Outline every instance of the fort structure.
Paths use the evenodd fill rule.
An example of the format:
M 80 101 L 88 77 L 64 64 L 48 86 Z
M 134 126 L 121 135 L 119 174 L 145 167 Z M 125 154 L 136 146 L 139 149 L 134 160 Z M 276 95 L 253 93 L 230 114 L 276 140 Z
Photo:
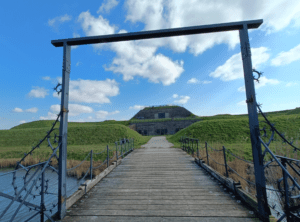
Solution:
M 142 110 L 141 110 L 131 119 L 130 128 L 136 131 L 142 135 L 160 135 L 175 134 L 180 130 L 187 127 L 192 124 L 196 122 L 201 121 L 201 119 L 183 107 L 179 106 L 167 105 L 157 106 L 146 107 Z

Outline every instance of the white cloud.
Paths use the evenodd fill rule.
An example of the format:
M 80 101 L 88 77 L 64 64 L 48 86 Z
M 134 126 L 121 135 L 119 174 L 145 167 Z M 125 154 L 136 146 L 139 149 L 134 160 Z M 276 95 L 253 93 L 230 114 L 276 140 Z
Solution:
M 300 60 L 300 44 L 286 52 L 280 52 L 275 58 L 271 60 L 271 64 L 274 66 L 280 66 L 289 64 L 295 61 Z
M 43 78 L 42 76 L 42 79 L 48 81 L 52 79 L 48 76 L 44 76 Z
M 87 36 L 103 35 L 110 34 L 114 34 L 116 27 L 110 25 L 108 20 L 104 19 L 100 14 L 98 18 L 96 18 L 91 15 L 89 11 L 85 11 L 87 12 L 83 12 L 79 15 L 78 20 L 81 24 L 84 31 Z
M 77 104 L 69 104 L 68 110 L 69 110 L 68 116 L 77 116 L 84 113 L 93 113 L 94 111 L 91 107 Z M 56 104 L 58 105 L 52 105 L 50 108 L 50 112 L 52 112 L 54 114 L 58 114 L 60 111 L 60 105 Z
M 27 122 L 24 120 L 22 120 L 18 123 L 23 124 Z
M 211 81 L 205 81 L 207 80 L 203 81 L 200 81 L 195 78 L 191 78 L 190 81 L 189 79 L 187 83 L 190 84 L 198 84 L 196 83 L 203 84 L 208 84 L 213 82 Z
M 103 81 L 91 80 L 84 80 L 78 79 L 80 80 L 72 80 L 70 81 L 69 90 L 69 101 L 71 102 L 94 103 L 110 103 L 110 101 L 109 97 L 116 96 L 119 94 L 119 89 L 118 84 L 115 80 L 107 79 Z M 59 95 L 55 92 L 54 91 L 53 96 L 59 98 L 61 94 Z
M 52 19 L 49 19 L 48 21 L 48 25 L 53 27 L 57 27 L 58 25 L 71 20 L 73 18 L 67 14 L 66 14 L 62 16 L 58 16 Z
M 209 76 L 215 78 L 219 78 L 223 81 L 229 81 L 237 79 L 241 79 L 244 78 L 242 61 L 240 52 L 232 56 L 222 65 L 218 67 L 217 67 L 215 71 L 209 74 Z M 251 48 L 253 69 L 255 66 L 255 69 L 259 68 L 260 65 L 264 63 L 268 60 L 270 56 L 267 51 L 268 51 L 268 48 L 264 47 L 259 47 L 261 48 Z
M 199 82 L 200 81 L 195 78 L 193 78 L 187 81 L 189 82 L 186 83 L 190 84 L 194 84 Z
M 246 106 L 247 105 L 246 100 L 243 100 L 238 103 L 237 104 L 242 106 Z
M 189 96 L 180 96 L 180 99 L 173 102 L 181 104 L 186 104 L 190 98 Z
M 28 95 L 29 97 L 40 98 L 44 98 L 47 96 L 45 95 L 49 95 L 48 92 L 49 90 L 46 89 L 42 87 L 32 87 L 35 88 L 31 90 Z
M 104 12 L 109 13 L 111 9 L 112 9 L 118 5 L 120 3 L 116 0 L 105 0 L 101 5 L 98 10 L 97 13 L 102 13 Z
M 38 110 L 38 108 L 34 107 L 29 109 L 24 110 L 24 112 L 36 113 Z
M 256 81 L 254 81 L 255 89 L 258 89 L 267 85 L 276 85 L 280 83 L 281 82 L 276 79 L 268 79 L 264 76 L 261 76 L 259 79 L 259 83 Z M 239 87 L 238 90 L 240 92 L 245 92 L 245 86 L 241 86 L 243 87 Z
M 83 64 L 82 62 L 78 61 L 76 64 L 77 67 Z
M 138 105 L 133 105 L 135 106 L 130 106 L 129 109 L 141 110 L 145 108 L 146 107 L 148 106 Z
M 264 22 L 261 29 L 269 33 L 279 31 L 288 26 L 291 22 L 295 21 L 299 17 L 300 7 L 300 2 L 296 0 L 291 1 L 281 0 L 267 1 L 269 0 L 251 1 L 245 0 L 237 1 L 227 1 L 219 0 L 211 1 L 189 0 L 182 1 L 174 0 L 165 1 L 163 0 L 143 1 L 129 0 L 125 3 L 128 12 L 125 20 L 135 23 L 141 22 L 145 24 L 145 30 L 150 30 L 190 26 L 203 25 L 255 19 L 263 18 Z M 216 34 L 208 34 L 184 36 L 160 39 L 155 40 L 156 44 L 161 45 L 167 45 L 173 50 L 179 52 L 184 52 L 187 48 L 192 53 L 196 55 L 200 54 L 217 44 L 227 43 L 230 48 L 234 48 L 239 42 L 238 32 L 221 32 Z
M 174 98 L 178 98 L 178 95 L 177 94 L 173 94 L 172 98 L 173 97 Z
M 68 109 L 69 110 L 68 115 L 70 117 L 80 116 L 82 114 L 91 113 L 95 112 L 94 111 L 91 107 L 77 104 L 69 104 Z M 51 105 L 47 116 L 41 116 L 40 119 L 43 120 L 53 120 L 57 118 L 57 114 L 59 114 L 61 105 L 57 104 L 55 105 Z
M 138 43 L 132 42 L 127 42 L 122 46 L 120 45 L 114 48 L 118 55 L 113 61 L 111 66 L 104 69 L 107 71 L 112 71 L 115 73 L 123 73 L 123 80 L 126 81 L 132 80 L 135 76 L 139 76 L 145 78 L 147 78 L 149 82 L 156 83 L 162 82 L 163 85 L 169 85 L 175 83 L 176 79 L 180 77 L 181 73 L 184 71 L 183 66 L 183 61 L 173 61 L 169 58 L 161 54 L 154 55 L 154 51 L 157 50 L 153 48 L 149 50 L 147 48 L 149 47 L 138 46 Z M 117 46 L 117 43 L 113 44 Z M 128 48 L 125 48 L 127 44 Z
M 16 108 L 11 111 L 14 112 L 22 112 L 24 111 L 20 108 L 17 108 L 16 106 Z
M 98 119 L 91 117 L 93 116 L 89 116 L 86 118 L 79 118 L 75 117 L 69 118 L 69 122 L 95 122 L 99 121 Z
M 290 82 L 286 84 L 286 87 L 289 87 L 294 86 L 299 84 L 294 82 Z
M 183 61 L 173 61 L 169 58 L 161 54 L 155 54 L 157 46 L 149 44 L 149 42 L 141 41 L 126 41 L 126 42 L 106 44 L 107 46 L 117 54 L 111 65 L 107 67 L 105 65 L 105 70 L 123 74 L 123 80 L 126 81 L 132 80 L 136 76 L 147 78 L 150 82 L 157 83 L 162 82 L 163 85 L 169 85 L 175 82 L 184 70 L 183 67 Z M 111 34 L 115 33 L 116 28 L 110 25 L 108 21 L 101 16 L 97 18 L 93 17 L 88 11 L 80 14 L 78 21 L 81 22 L 82 27 L 87 36 Z M 102 48 L 101 44 L 97 44 L 93 46 L 98 49 Z M 120 30 L 119 33 L 125 33 L 125 30 Z
M 51 112 L 50 113 L 49 111 L 47 116 L 40 116 L 40 118 L 38 119 L 43 120 L 56 120 L 57 116 L 57 115 Z
M 17 107 L 11 111 L 14 112 L 19 112 L 17 113 L 22 112 L 36 113 L 38 110 L 39 109 L 35 107 L 28 109 L 24 110 L 20 108 L 17 108 Z
M 241 86 L 243 87 L 239 87 L 238 90 L 240 92 L 245 92 L 245 86 Z
M 96 114 L 96 118 L 101 119 L 105 119 L 107 116 L 112 115 L 119 113 L 119 111 L 110 112 L 110 113 L 107 111 L 99 110 L 101 111 L 97 111 Z

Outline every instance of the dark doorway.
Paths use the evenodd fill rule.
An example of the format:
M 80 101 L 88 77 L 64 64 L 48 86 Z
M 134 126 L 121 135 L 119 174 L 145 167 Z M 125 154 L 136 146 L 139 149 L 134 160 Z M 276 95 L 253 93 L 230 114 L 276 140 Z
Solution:
M 167 129 L 161 129 L 160 131 L 161 135 L 166 135 L 167 133 Z
M 158 113 L 158 118 L 165 118 L 165 113 Z

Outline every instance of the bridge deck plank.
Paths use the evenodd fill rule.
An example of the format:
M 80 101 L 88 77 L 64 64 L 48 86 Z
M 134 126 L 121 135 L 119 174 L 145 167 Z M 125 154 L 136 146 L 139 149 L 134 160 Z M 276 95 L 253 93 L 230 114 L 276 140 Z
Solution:
M 157 148 L 150 147 L 136 150 L 128 155 L 118 167 L 92 188 L 92 190 L 71 207 L 63 221 L 69 222 L 86 221 L 129 221 L 133 222 L 138 221 L 152 222 L 182 221 L 180 222 L 191 221 L 228 221 L 232 222 L 249 221 L 259 221 L 254 215 L 249 213 L 249 209 L 237 202 L 233 195 L 224 190 L 224 187 L 214 180 L 211 179 L 200 167 L 193 163 L 193 159 L 183 151 L 179 149 L 165 147 Z

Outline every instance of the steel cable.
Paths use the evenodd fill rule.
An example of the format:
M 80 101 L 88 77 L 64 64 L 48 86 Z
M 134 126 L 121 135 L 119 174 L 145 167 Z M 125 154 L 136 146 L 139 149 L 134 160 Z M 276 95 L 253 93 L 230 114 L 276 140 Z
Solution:
M 225 164 L 221 164 L 217 162 L 209 155 L 208 154 L 209 158 L 210 158 L 216 163 L 220 165 L 225 166 Z
M 213 150 L 219 152 L 219 151 L 223 151 L 223 149 L 217 150 L 213 148 L 207 143 L 208 146 Z
M 100 167 L 106 163 L 107 161 L 106 159 L 102 164 L 96 167 L 91 168 L 94 169 L 96 169 Z
M 253 185 L 256 186 L 256 184 L 246 179 L 241 176 L 234 170 L 228 165 L 227 165 L 229 168 L 241 178 L 248 182 L 248 183 Z
M 116 153 L 112 158 L 108 159 L 111 160 L 116 157 Z
M 78 187 L 79 184 L 79 187 L 83 179 L 85 179 L 85 178 L 90 170 L 90 167 L 86 172 L 84 176 L 78 181 L 76 185 L 69 189 L 69 190 L 73 190 L 74 188 Z
M 103 150 L 103 151 L 99 153 L 94 153 L 93 151 L 93 154 L 97 155 L 101 154 L 105 152 L 107 152 L 107 150 Z
M 248 161 L 237 156 L 231 152 L 226 148 L 224 149 L 228 152 L 230 152 L 228 153 L 239 159 L 245 162 L 252 164 L 255 164 L 253 162 L 249 161 Z
M 70 171 L 77 168 L 78 167 L 83 164 L 84 160 L 85 162 L 87 158 L 90 154 L 90 152 L 84 159 L 83 161 L 74 167 L 66 170 L 69 171 Z

